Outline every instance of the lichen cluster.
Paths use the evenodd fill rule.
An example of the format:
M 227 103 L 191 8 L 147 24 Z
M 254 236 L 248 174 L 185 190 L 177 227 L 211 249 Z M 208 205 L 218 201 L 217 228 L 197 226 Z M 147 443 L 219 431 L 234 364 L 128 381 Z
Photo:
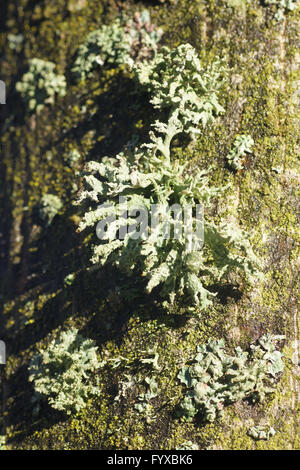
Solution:
M 235 355 L 230 355 L 225 352 L 225 345 L 223 340 L 211 340 L 205 344 L 198 346 L 197 353 L 190 366 L 185 366 L 178 375 L 179 380 L 190 389 L 180 405 L 179 414 L 188 421 L 192 419 L 199 413 L 206 421 L 213 421 L 223 414 L 225 406 L 240 400 L 249 399 L 255 402 L 263 402 L 268 394 L 273 391 L 278 374 L 282 372 L 284 367 L 281 353 L 275 349 L 276 341 L 283 339 L 283 336 L 269 336 L 259 338 L 258 344 L 251 345 L 250 353 L 242 351 L 240 347 L 235 348 Z
M 39 222 L 46 227 L 50 226 L 54 218 L 63 207 L 63 203 L 57 195 L 47 193 L 42 196 L 40 200 L 35 209 Z
M 33 382 L 34 388 L 36 393 L 35 400 L 45 395 L 49 404 L 54 408 L 69 414 L 79 411 L 87 405 L 87 400 L 92 396 L 100 396 L 100 390 L 95 378 L 93 378 L 95 371 L 99 368 L 101 364 L 97 356 L 97 348 L 94 342 L 89 339 L 85 339 L 79 334 L 77 329 L 73 328 L 65 332 L 63 332 L 58 339 L 51 342 L 46 349 L 39 352 L 32 358 L 29 368 L 29 381 Z
M 127 20 L 118 19 L 110 25 L 104 25 L 98 30 L 92 31 L 78 48 L 72 68 L 72 73 L 75 80 L 85 81 L 96 68 L 100 68 L 104 66 L 119 66 L 123 64 L 132 67 L 134 63 L 138 62 L 151 58 L 157 52 L 157 45 L 162 35 L 162 30 L 157 28 L 152 24 L 148 10 L 144 10 L 142 13 L 136 12 L 133 18 Z
M 29 68 L 20 81 L 16 84 L 16 88 L 22 97 L 29 111 L 32 112 L 40 113 L 46 104 L 53 104 L 56 96 L 65 96 L 66 92 L 66 80 L 64 75 L 60 75 L 55 72 L 56 65 L 52 62 L 46 61 L 38 58 L 34 58 L 29 61 Z

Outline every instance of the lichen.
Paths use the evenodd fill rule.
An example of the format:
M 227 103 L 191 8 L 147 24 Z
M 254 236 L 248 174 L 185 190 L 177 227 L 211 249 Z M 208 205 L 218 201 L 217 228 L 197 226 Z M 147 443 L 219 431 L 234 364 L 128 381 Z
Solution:
M 149 97 L 136 92 L 133 77 L 124 70 L 106 70 L 86 88 L 82 85 L 68 85 L 67 95 L 44 109 L 37 120 L 19 114 L 20 98 L 9 91 L 10 106 L 0 106 L 4 116 L 1 139 L 1 149 L 3 183 L 0 187 L 1 215 L 1 260 L 7 274 L 1 286 L 5 334 L 10 350 L 5 368 L 6 396 L 5 413 L 6 447 L 16 449 L 175 449 L 189 441 L 203 449 L 254 450 L 299 449 L 299 407 L 294 389 L 300 380 L 296 375 L 294 339 L 299 326 L 295 318 L 298 255 L 296 225 L 297 149 L 299 121 L 295 90 L 299 79 L 298 62 L 299 9 L 286 12 L 281 23 L 272 21 L 277 6 L 264 7 L 258 0 L 243 3 L 246 8 L 230 7 L 228 1 L 179 0 L 142 3 L 151 12 L 151 21 L 164 29 L 162 43 L 172 49 L 188 41 L 197 51 L 204 66 L 210 64 L 216 55 L 227 58 L 230 67 L 228 83 L 221 92 L 220 103 L 227 112 L 193 142 L 174 141 L 174 153 L 182 165 L 186 161 L 200 169 L 216 166 L 210 177 L 214 185 L 234 184 L 230 193 L 236 209 L 230 210 L 225 200 L 220 200 L 215 208 L 216 217 L 223 210 L 243 228 L 252 231 L 252 243 L 264 264 L 265 280 L 255 286 L 243 285 L 243 294 L 233 281 L 218 292 L 218 302 L 199 320 L 185 317 L 178 307 L 172 307 L 167 316 L 143 296 L 132 304 L 120 300 L 118 293 L 123 282 L 132 285 L 132 280 L 102 272 L 82 274 L 89 262 L 89 243 L 73 231 L 82 215 L 70 205 L 71 187 L 75 177 L 62 157 L 75 147 L 82 157 L 79 165 L 90 159 L 99 159 L 104 155 L 116 155 L 135 133 L 143 142 L 155 115 L 149 103 Z M 85 336 L 96 340 L 102 360 L 122 356 L 131 361 L 156 343 L 162 369 L 157 379 L 160 393 L 153 401 L 154 424 L 147 424 L 145 418 L 133 410 L 137 395 L 146 391 L 142 386 L 117 404 L 112 401 L 117 391 L 118 373 L 108 368 L 99 373 L 102 394 L 78 414 L 64 421 L 49 407 L 37 418 L 32 416 L 30 404 L 32 389 L 27 386 L 27 365 L 37 348 L 45 348 L 56 335 L 73 326 L 81 329 Z M 228 407 L 223 420 L 202 426 L 174 419 L 174 408 L 182 398 L 182 389 L 176 378 L 179 369 L 193 354 L 196 347 L 210 338 L 226 337 L 229 347 L 244 347 L 267 332 L 286 335 L 285 371 L 275 391 L 264 404 L 249 405 L 245 402 Z M 17 11 L 13 2 L 6 2 L 0 39 L 2 61 L 1 76 L 10 91 L 23 74 L 23 65 L 33 57 L 42 57 L 57 64 L 57 73 L 68 72 L 72 56 L 90 32 L 112 22 L 118 17 L 120 4 L 132 17 L 137 8 L 136 2 L 94 1 L 81 2 L 81 9 L 66 9 L 66 0 L 53 0 L 29 5 L 28 0 L 19 0 Z M 64 199 L 64 210 L 47 231 L 40 231 L 31 221 L 32 209 L 46 192 Z M 255 154 L 248 154 L 242 173 L 229 172 L 224 164 L 236 134 L 250 134 L 255 142 Z M 269 441 L 255 441 L 246 434 L 250 426 L 272 426 L 277 432 Z M 33 323 L 20 322 L 21 317 L 31 314 L 25 305 L 27 301 L 34 301 Z M 7 32 L 25 37 L 16 47 L 8 47 Z M 63 287 L 65 275 L 76 273 L 74 284 Z M 45 157 L 48 150 L 52 152 L 52 160 Z M 133 364 L 127 371 L 134 376 Z

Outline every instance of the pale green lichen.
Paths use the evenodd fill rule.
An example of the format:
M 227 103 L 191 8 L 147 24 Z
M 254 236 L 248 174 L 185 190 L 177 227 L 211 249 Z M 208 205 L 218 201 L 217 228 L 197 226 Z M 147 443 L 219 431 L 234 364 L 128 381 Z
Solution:
M 137 403 L 135 403 L 134 408 L 134 409 L 140 413 L 145 415 L 148 422 L 151 422 L 151 409 L 152 409 L 150 401 L 158 395 L 158 385 L 154 377 L 147 377 L 145 378 L 146 388 L 146 392 L 144 393 L 139 394 L 137 398 Z
M 40 220 L 46 227 L 50 226 L 55 216 L 56 216 L 63 206 L 61 199 L 57 196 L 52 194 L 44 194 L 40 200 L 36 207 L 37 214 Z
M 237 225 L 223 221 L 218 225 L 207 215 L 203 224 L 202 207 L 211 207 L 211 200 L 227 189 L 210 186 L 208 177 L 209 169 L 204 171 L 197 170 L 194 174 L 187 172 L 187 166 L 172 160 L 172 141 L 179 133 L 196 134 L 200 122 L 204 126 L 224 109 L 219 105 L 216 91 L 220 85 L 221 72 L 216 64 L 204 72 L 196 53 L 191 45 L 183 45 L 172 51 L 164 50 L 158 61 L 154 60 L 153 65 L 141 64 L 141 70 L 151 70 L 146 80 L 142 71 L 138 76 L 143 83 L 151 83 L 152 103 L 159 109 L 170 108 L 168 123 L 156 121 L 149 135 L 150 142 L 130 151 L 121 153 L 115 158 L 104 158 L 101 163 L 91 161 L 84 167 L 83 184 L 77 203 L 88 202 L 89 207 L 79 226 L 79 231 L 96 226 L 97 236 L 101 240 L 94 248 L 93 263 L 103 265 L 107 262 L 126 272 L 137 272 L 147 279 L 147 293 L 161 285 L 160 295 L 166 305 L 185 295 L 188 304 L 204 309 L 211 303 L 213 295 L 205 285 L 225 278 L 231 271 L 240 270 L 250 278 L 257 274 L 258 261 L 253 252 L 247 236 Z M 175 69 L 180 70 L 173 80 Z M 134 219 L 139 211 L 141 219 Z M 151 228 L 148 215 L 151 215 Z M 205 241 L 203 250 L 203 236 Z
M 39 113 L 48 104 L 54 104 L 56 96 L 65 96 L 66 92 L 66 80 L 64 76 L 55 73 L 56 66 L 53 62 L 49 62 L 38 58 L 34 58 L 29 61 L 29 70 L 23 76 L 20 82 L 16 83 L 16 88 L 24 100 L 29 111 Z
M 235 170 L 240 170 L 244 168 L 243 159 L 247 153 L 251 153 L 253 145 L 254 145 L 254 141 L 251 136 L 247 135 L 238 135 L 234 141 L 232 149 L 228 155 L 227 158 L 229 166 Z
M 83 44 L 79 46 L 74 63 L 72 67 L 72 73 L 75 80 L 85 81 L 97 67 L 127 65 L 131 68 L 134 63 L 152 58 L 155 54 L 157 49 L 157 45 L 162 35 L 162 30 L 157 28 L 151 23 L 151 19 L 148 10 L 144 10 L 141 14 L 137 12 L 132 19 L 126 20 L 118 19 L 110 25 L 104 25 L 98 30 L 91 32 L 87 37 Z
M 247 432 L 247 434 L 255 440 L 264 440 L 268 441 L 271 437 L 275 436 L 276 432 L 274 428 L 272 427 L 260 425 L 261 426 L 254 426 L 250 428 Z
M 151 94 L 151 102 L 155 108 L 161 109 L 168 108 L 171 114 L 174 109 L 178 109 L 178 119 L 182 130 L 188 133 L 200 133 L 198 128 L 200 121 L 204 126 L 208 123 L 213 121 L 216 115 L 224 112 L 224 108 L 220 105 L 218 93 L 224 84 L 226 77 L 225 72 L 225 68 L 221 61 L 217 59 L 209 66 L 204 68 L 194 48 L 188 44 L 183 44 L 172 50 L 166 47 L 162 48 L 159 54 L 151 61 L 137 65 L 134 69 L 139 82 L 147 88 Z
M 78 150 L 74 149 L 72 149 L 72 150 L 68 152 L 64 158 L 64 160 L 69 167 L 72 168 L 77 163 L 81 156 Z
M 79 46 L 72 69 L 72 73 L 75 80 L 79 80 L 84 81 L 96 67 L 101 67 L 108 64 L 113 65 L 120 65 L 128 62 L 130 58 L 130 45 L 126 37 L 125 31 L 121 24 L 120 20 L 116 20 L 112 25 L 103 25 L 101 29 L 93 31 L 89 34 L 83 44 Z
M 284 366 L 281 353 L 275 347 L 276 341 L 282 340 L 285 336 L 278 336 L 264 335 L 257 344 L 251 345 L 250 353 L 242 351 L 240 347 L 235 348 L 235 355 L 226 354 L 224 340 L 211 340 L 206 344 L 200 345 L 197 353 L 190 366 L 185 366 L 178 375 L 179 380 L 187 386 L 189 390 L 179 408 L 179 415 L 184 417 L 188 421 L 192 420 L 199 412 L 206 421 L 213 421 L 223 414 L 225 406 L 240 400 L 249 399 L 260 402 L 264 401 L 266 395 L 274 391 L 278 375 L 283 371 Z
M 92 396 L 96 396 L 100 394 L 99 386 L 92 383 L 93 375 L 96 370 L 101 366 L 97 356 L 97 348 L 93 340 L 82 338 L 75 327 L 66 332 L 63 332 L 57 340 L 52 341 L 46 349 L 39 352 L 31 360 L 29 368 L 29 381 L 33 382 L 34 388 L 37 394 L 34 398 L 38 399 L 43 395 L 47 397 L 48 402 L 53 408 L 63 411 L 67 414 L 79 411 L 87 405 L 87 399 Z

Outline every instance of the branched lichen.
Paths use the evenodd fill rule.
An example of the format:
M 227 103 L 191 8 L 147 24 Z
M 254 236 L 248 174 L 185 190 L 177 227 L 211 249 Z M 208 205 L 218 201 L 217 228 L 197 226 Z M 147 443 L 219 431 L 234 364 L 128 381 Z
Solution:
M 204 125 L 223 109 L 218 102 L 217 92 L 221 74 L 216 64 L 205 73 L 191 45 L 184 45 L 171 52 L 165 49 L 166 59 L 164 64 L 161 54 L 158 62 L 154 61 L 153 69 L 149 74 L 146 82 L 152 83 L 153 103 L 157 108 L 170 108 L 168 123 L 156 121 L 149 136 L 150 142 L 130 151 L 119 154 L 115 159 L 105 157 L 101 163 L 91 161 L 84 167 L 83 184 L 77 203 L 86 202 L 90 205 L 79 226 L 79 231 L 97 226 L 97 234 L 101 241 L 94 248 L 93 262 L 102 265 L 107 262 L 129 273 L 133 271 L 147 278 L 147 293 L 160 285 L 160 295 L 164 301 L 172 303 L 185 294 L 187 304 L 204 309 L 211 303 L 212 294 L 205 285 L 225 278 L 233 270 L 240 270 L 251 278 L 257 271 L 258 261 L 252 251 L 247 235 L 236 226 L 224 222 L 217 224 L 207 215 L 204 223 L 196 209 L 209 208 L 213 197 L 221 194 L 224 189 L 209 185 L 208 171 L 197 170 L 194 174 L 188 172 L 186 166 L 171 158 L 171 141 L 179 133 L 193 134 L 198 131 L 199 124 Z M 182 221 L 173 211 L 187 207 L 193 208 Z M 180 71 L 173 82 L 171 78 L 176 68 Z M 150 69 L 147 64 L 141 64 L 141 70 Z M 142 219 L 134 219 L 138 212 L 143 215 Z M 204 235 L 205 243 L 202 251 L 203 237 L 201 227 Z M 151 214 L 151 227 L 147 214 Z M 126 227 L 136 228 L 134 233 Z M 145 83 L 142 72 L 139 77 Z
M 224 112 L 224 108 L 220 104 L 218 94 L 225 81 L 225 68 L 219 58 L 213 64 L 206 68 L 203 67 L 194 48 L 189 44 L 184 44 L 171 51 L 167 47 L 163 47 L 156 57 L 151 61 L 140 64 L 134 68 L 138 79 L 141 84 L 146 86 L 152 96 L 150 102 L 158 109 L 170 108 L 171 114 L 174 109 L 178 110 L 178 119 L 183 130 L 188 133 L 199 133 L 198 125 L 200 121 L 205 126 L 208 122 L 212 122 L 217 114 Z

